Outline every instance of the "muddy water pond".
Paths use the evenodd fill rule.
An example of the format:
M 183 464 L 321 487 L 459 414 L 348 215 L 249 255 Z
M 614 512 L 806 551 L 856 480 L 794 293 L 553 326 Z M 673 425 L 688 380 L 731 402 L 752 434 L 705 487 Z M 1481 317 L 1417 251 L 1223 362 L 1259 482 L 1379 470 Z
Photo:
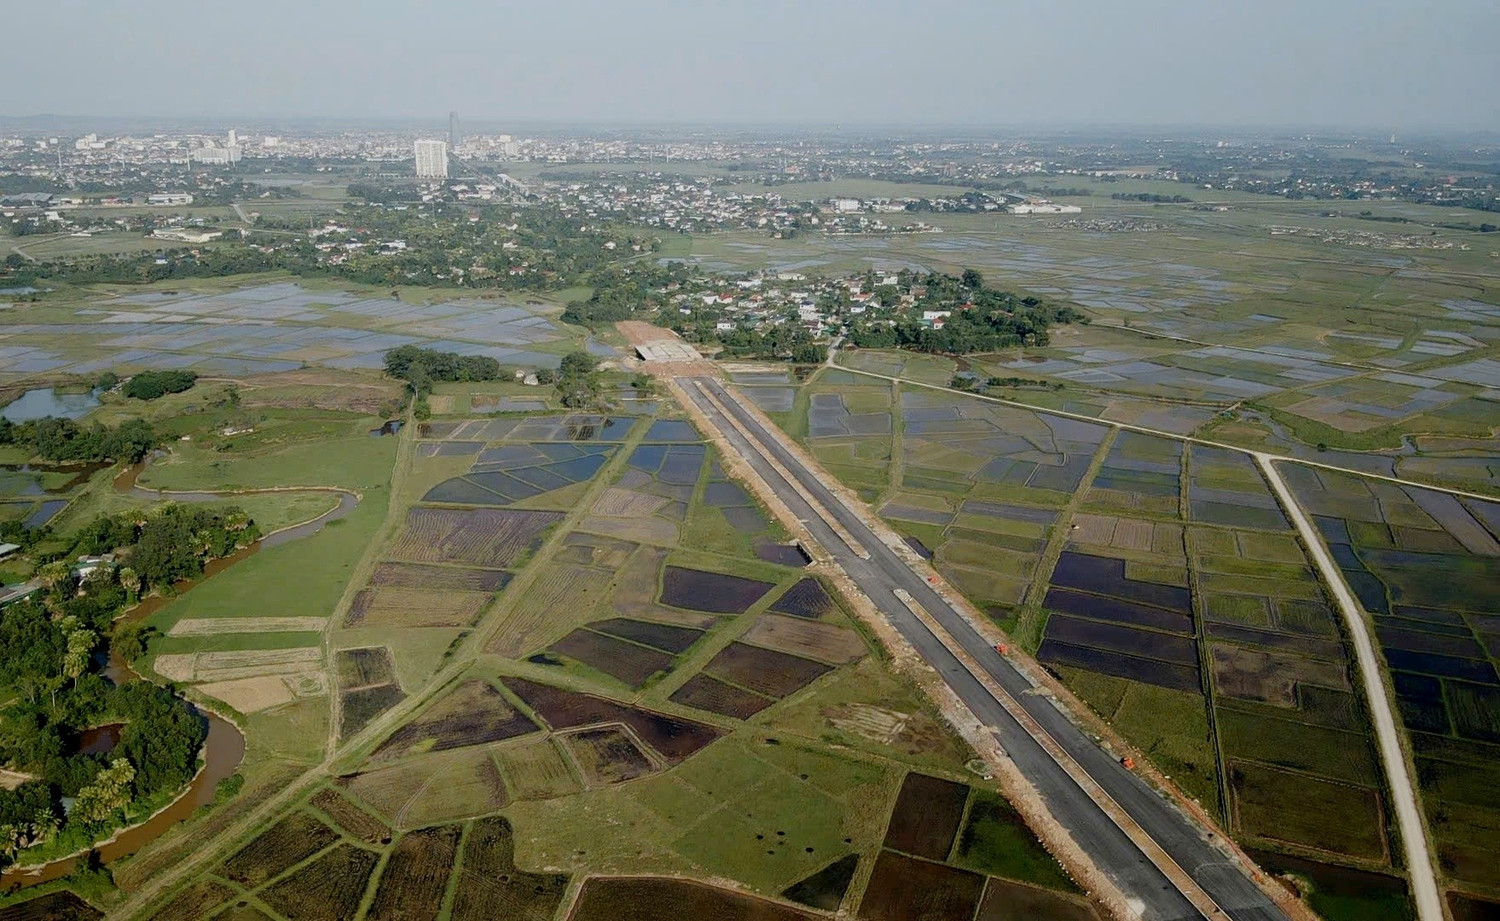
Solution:
M 83 730 L 78 736 L 74 748 L 74 754 L 107 755 L 119 744 L 123 723 L 112 723 Z

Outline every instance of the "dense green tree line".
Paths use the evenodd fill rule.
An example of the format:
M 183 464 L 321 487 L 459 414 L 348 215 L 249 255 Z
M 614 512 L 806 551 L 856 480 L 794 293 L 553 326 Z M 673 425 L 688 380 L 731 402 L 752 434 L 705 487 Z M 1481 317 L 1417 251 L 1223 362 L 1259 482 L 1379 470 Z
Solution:
M 127 588 L 137 593 L 166 588 L 175 582 L 201 575 L 207 562 L 230 554 L 254 542 L 260 535 L 259 526 L 239 507 L 169 504 L 157 506 L 143 513 L 132 512 L 113 516 L 100 516 L 82 527 L 75 538 L 74 553 L 79 554 L 99 554 L 121 549 L 129 571 L 126 576 Z
M 176 790 L 192 777 L 206 732 L 206 722 L 173 690 L 139 680 L 115 686 L 100 675 L 101 652 L 110 645 L 128 659 L 144 653 L 139 629 L 115 627 L 116 616 L 143 593 L 201 573 L 207 561 L 249 544 L 259 533 L 241 509 L 190 507 L 168 504 L 144 512 L 99 517 L 81 529 L 70 555 L 116 552 L 119 565 L 101 565 L 81 575 L 65 559 L 46 564 L 38 571 L 39 593 L 0 610 L 0 685 L 13 691 L 14 698 L 0 713 L 0 764 L 33 777 L 12 791 L 0 790 L 0 860 L 13 858 L 18 850 L 60 836 L 69 844 L 85 845 L 106 829 L 119 824 L 133 805 Z M 118 743 L 108 752 L 93 754 L 81 752 L 76 740 L 85 727 L 120 723 Z M 71 812 L 62 809 L 62 797 L 75 798 Z
M 59 462 L 94 462 L 112 460 L 133 463 L 142 459 L 151 450 L 162 442 L 163 438 L 146 420 L 132 419 L 113 427 L 95 423 L 86 427 L 72 420 L 49 417 L 18 423 L 0 418 L 0 445 L 12 445 L 27 449 L 43 459 Z
M 492 357 L 465 355 L 407 345 L 388 351 L 385 356 L 385 373 L 391 377 L 406 381 L 413 394 L 420 399 L 430 394 L 434 382 L 460 382 L 497 380 L 502 377 L 503 371 L 498 361 Z

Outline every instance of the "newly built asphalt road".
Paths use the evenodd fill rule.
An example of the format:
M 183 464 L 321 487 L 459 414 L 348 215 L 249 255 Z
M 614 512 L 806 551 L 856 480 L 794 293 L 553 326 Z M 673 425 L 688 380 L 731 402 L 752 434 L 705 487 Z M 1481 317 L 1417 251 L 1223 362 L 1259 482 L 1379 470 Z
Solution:
M 992 680 L 1013 698 L 1224 913 L 1238 921 L 1287 918 L 1238 866 L 1209 841 L 1207 831 L 1097 745 L 1002 656 L 915 571 L 892 550 L 781 441 L 782 433 L 770 431 L 715 379 L 704 377 L 681 380 L 683 390 L 795 515 L 892 624 L 982 722 L 993 729 L 1002 747 L 1045 802 L 1046 807 L 1094 862 L 1139 909 L 1142 918 L 1185 919 L 1205 916 L 1021 725 L 928 627 L 893 592 L 903 588 Z M 830 517 L 870 555 L 867 560 L 850 548 L 828 522 Z M 754 439 L 746 438 L 715 404 L 716 399 Z M 798 482 L 794 487 L 777 469 L 778 464 Z M 715 400 L 708 400 L 694 384 L 705 387 Z

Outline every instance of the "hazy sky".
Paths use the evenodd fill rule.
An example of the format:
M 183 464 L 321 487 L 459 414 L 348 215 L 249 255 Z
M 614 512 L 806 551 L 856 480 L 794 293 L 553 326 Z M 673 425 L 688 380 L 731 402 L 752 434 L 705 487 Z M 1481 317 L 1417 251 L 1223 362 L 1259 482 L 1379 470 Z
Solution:
M 5 78 L 0 81 L 0 114 L 248 117 L 320 116 L 445 118 L 451 108 L 472 120 L 857 124 L 1075 124 L 1352 125 L 1401 130 L 1427 127 L 1500 129 L 1500 3 L 1495 0 L 982 0 L 574 0 L 407 2 L 396 0 L 240 0 L 223 4 L 206 0 L 50 0 L 5 4 Z

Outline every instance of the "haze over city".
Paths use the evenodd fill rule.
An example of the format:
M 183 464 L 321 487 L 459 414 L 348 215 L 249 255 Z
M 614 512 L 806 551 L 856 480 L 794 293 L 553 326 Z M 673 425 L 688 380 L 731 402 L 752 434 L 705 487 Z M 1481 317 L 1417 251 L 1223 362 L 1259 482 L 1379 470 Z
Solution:
M 461 3 L 61 1 L 0 12 L 0 843 L 0 921 L 1498 921 L 1500 914 L 1500 44 L 1496 0 L 1131 3 L 1027 0 Z
M 555 122 L 772 124 L 1354 126 L 1390 130 L 1500 130 L 1500 107 L 1492 88 L 1500 83 L 1500 12 L 1489 0 L 1449 0 L 1435 5 L 1351 0 L 1189 3 L 1181 0 L 1028 2 L 941 0 L 930 3 L 773 0 L 692 5 L 655 0 L 631 4 L 586 0 L 541 4 L 461 2 L 432 6 L 380 0 L 368 4 L 270 2 L 247 6 L 191 5 L 165 0 L 112 4 L 76 1 L 15 5 L 5 12 L 7 43 L 8 87 L 0 93 L 0 115 L 435 118 L 455 107 L 473 118 Z

